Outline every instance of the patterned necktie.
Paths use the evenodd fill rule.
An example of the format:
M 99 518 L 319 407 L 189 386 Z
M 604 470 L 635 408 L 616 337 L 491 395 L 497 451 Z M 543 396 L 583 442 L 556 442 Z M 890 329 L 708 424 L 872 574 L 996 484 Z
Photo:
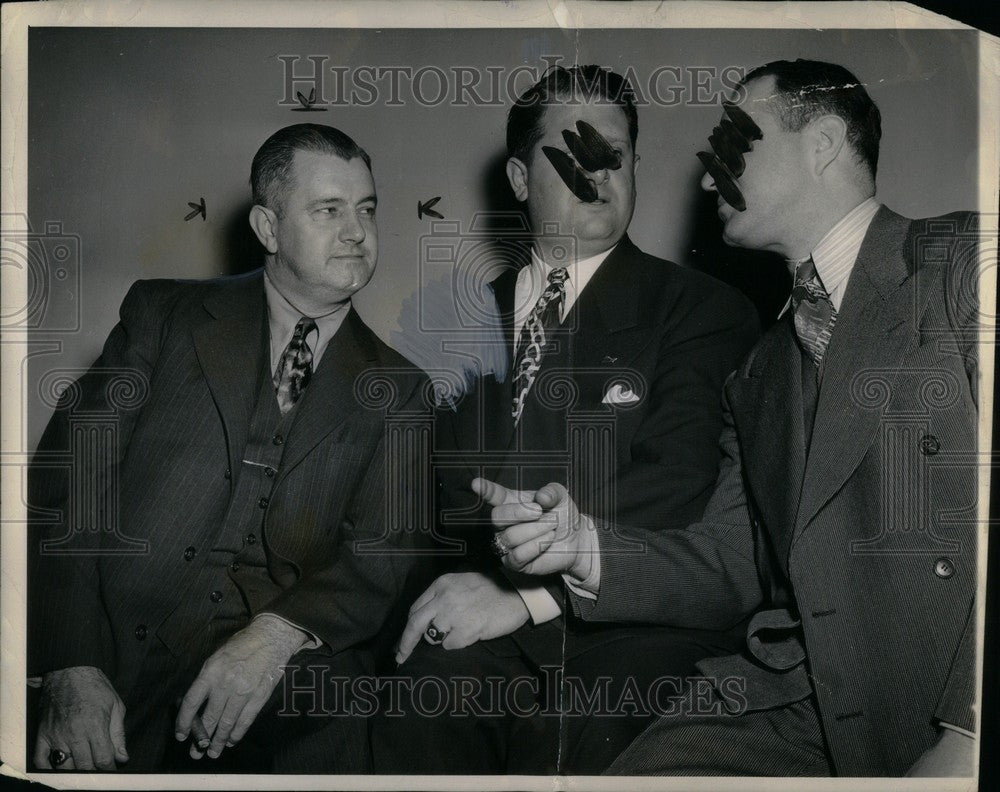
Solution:
M 796 332 L 799 342 L 818 368 L 829 343 L 837 317 L 837 312 L 818 276 L 813 260 L 810 258 L 797 266 L 791 298 Z
M 514 369 L 512 414 L 516 426 L 523 411 L 526 398 L 535 379 L 547 341 L 545 332 L 558 326 L 560 322 L 560 307 L 565 298 L 565 282 L 568 276 L 567 268 L 563 267 L 551 270 L 548 276 L 548 284 L 526 320 L 520 335 L 518 345 L 519 351 Z
M 306 340 L 307 335 L 318 326 L 313 319 L 303 317 L 297 323 L 291 339 L 279 362 L 273 377 L 279 408 L 282 414 L 287 413 L 298 400 L 311 379 L 313 354 Z

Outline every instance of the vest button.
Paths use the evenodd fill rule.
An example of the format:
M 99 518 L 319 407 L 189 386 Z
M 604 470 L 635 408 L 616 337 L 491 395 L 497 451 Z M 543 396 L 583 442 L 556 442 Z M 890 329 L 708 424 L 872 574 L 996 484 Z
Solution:
M 269 466 L 264 469 L 265 476 L 268 478 L 272 478 L 276 475 L 276 470 Z
M 210 600 L 215 603 L 221 602 L 223 598 L 223 593 L 218 590 L 213 590 L 210 595 Z
M 940 450 L 940 441 L 935 435 L 925 435 L 919 440 L 919 445 L 921 453 L 927 456 L 932 456 L 937 454 Z
M 195 556 L 197 551 L 195 547 L 189 545 L 184 551 L 183 556 L 185 560 L 190 562 Z
M 240 568 L 240 566 L 239 562 L 233 561 L 230 566 L 230 569 L 234 572 L 238 572 Z
M 266 509 L 269 505 L 269 501 L 267 497 L 261 497 L 258 502 L 259 507 L 262 509 Z
M 134 632 L 136 640 L 141 641 L 145 640 L 147 636 L 148 632 L 147 626 L 143 624 L 136 625 L 135 632 Z
M 283 444 L 284 440 L 283 436 L 280 434 L 275 434 L 272 439 L 273 445 L 279 446 Z
M 245 543 L 248 545 L 255 545 L 257 539 L 254 533 L 248 533 L 245 538 Z
M 225 471 L 224 476 L 225 479 L 231 479 L 231 469 L 227 468 Z
M 934 564 L 934 573 L 940 578 L 947 579 L 953 576 L 955 569 L 953 562 L 949 558 L 941 557 L 936 560 Z

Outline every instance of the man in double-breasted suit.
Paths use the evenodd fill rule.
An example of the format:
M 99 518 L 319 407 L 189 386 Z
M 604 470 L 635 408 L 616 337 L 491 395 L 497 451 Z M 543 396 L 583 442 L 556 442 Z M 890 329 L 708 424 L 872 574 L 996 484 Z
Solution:
M 392 450 L 398 482 L 386 478 L 390 421 L 420 408 L 423 376 L 375 337 L 353 310 L 350 297 L 370 280 L 377 260 L 376 196 L 369 157 L 350 137 L 331 127 L 303 123 L 282 129 L 266 141 L 253 160 L 251 225 L 266 251 L 264 270 L 208 281 L 139 281 L 124 299 L 120 318 L 94 367 L 68 389 L 40 444 L 31 478 L 31 505 L 39 516 L 31 525 L 28 671 L 41 677 L 41 706 L 33 759 L 38 769 L 188 769 L 186 756 L 219 758 L 213 770 L 367 771 L 369 755 L 365 723 L 333 712 L 324 692 L 330 675 L 354 676 L 375 670 L 392 609 L 403 596 L 413 557 L 407 551 L 413 535 L 387 525 L 385 499 L 409 485 L 405 473 L 423 462 L 407 451 Z M 74 457 L 69 470 L 48 466 L 48 460 L 68 450 Z M 85 444 L 94 427 L 111 434 L 104 445 Z
M 492 547 L 489 516 L 469 486 L 476 476 L 493 474 L 510 486 L 535 487 L 557 479 L 609 522 L 638 524 L 653 529 L 685 525 L 702 513 L 718 461 L 719 388 L 757 337 L 757 313 L 741 294 L 712 278 L 643 253 L 626 235 L 635 202 L 637 114 L 628 80 L 604 68 L 584 66 L 552 69 L 511 108 L 507 124 L 508 178 L 516 199 L 525 202 L 531 227 L 531 248 L 491 283 L 503 329 L 504 354 L 511 369 L 505 378 L 485 377 L 439 420 L 441 531 L 462 541 L 463 556 L 443 555 L 445 573 L 414 603 L 400 643 L 400 671 L 416 677 L 504 679 L 509 690 L 520 679 L 522 697 L 473 725 L 459 713 L 425 717 L 417 712 L 375 720 L 375 768 L 389 772 L 600 772 L 642 727 L 642 713 L 617 705 L 631 683 L 665 671 L 685 675 L 702 656 L 730 651 L 739 637 L 706 631 L 584 625 L 564 613 L 564 584 L 558 574 L 540 583 L 504 574 Z M 554 677 L 558 670 L 580 696 L 609 698 L 599 713 L 581 711 L 560 719 Z M 511 714 L 535 707 L 542 711 L 537 718 Z
M 966 775 L 971 773 L 974 741 L 977 443 L 976 298 L 975 217 L 964 213 L 915 222 L 897 215 L 873 199 L 881 116 L 859 81 L 843 67 L 812 61 L 780 61 L 752 71 L 744 81 L 745 99 L 714 132 L 703 187 L 717 191 L 725 239 L 734 245 L 778 251 L 788 259 L 796 283 L 785 311 L 726 384 L 722 458 L 716 486 L 703 518 L 682 531 L 608 530 L 579 511 L 559 485 L 515 494 L 486 481 L 475 485 L 494 504 L 493 519 L 511 550 L 504 563 L 535 575 L 563 571 L 586 583 L 573 588 L 573 608 L 586 620 L 655 622 L 689 627 L 724 628 L 752 614 L 742 654 L 699 662 L 699 669 L 716 687 L 713 703 L 691 696 L 651 726 L 617 759 L 610 771 L 619 774 L 848 775 Z M 625 542 L 643 541 L 646 553 L 623 555 Z

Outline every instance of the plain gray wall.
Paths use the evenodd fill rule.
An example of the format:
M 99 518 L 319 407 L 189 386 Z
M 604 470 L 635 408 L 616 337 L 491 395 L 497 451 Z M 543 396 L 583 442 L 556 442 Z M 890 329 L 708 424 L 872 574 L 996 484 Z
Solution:
M 36 233 L 53 220 L 81 240 L 80 289 L 62 302 L 83 317 L 78 332 L 33 335 L 35 341 L 56 340 L 59 350 L 33 357 L 28 379 L 29 417 L 26 444 L 33 448 L 51 410 L 34 396 L 42 374 L 50 369 L 84 367 L 94 359 L 117 316 L 118 305 L 134 279 L 157 277 L 198 278 L 244 270 L 256 261 L 245 217 L 249 204 L 248 173 L 253 154 L 270 133 L 287 124 L 311 121 L 335 125 L 354 137 L 372 154 L 379 197 L 380 261 L 373 282 L 354 299 L 359 312 L 381 338 L 390 341 L 404 300 L 414 294 L 420 283 L 419 238 L 430 230 L 429 219 L 417 220 L 416 202 L 441 195 L 437 210 L 466 227 L 475 213 L 510 201 L 501 174 L 506 106 L 418 106 L 403 82 L 402 106 L 387 106 L 385 91 L 371 107 L 339 106 L 308 114 L 280 105 L 286 89 L 281 55 L 327 55 L 329 66 L 497 67 L 542 66 L 541 55 L 562 55 L 565 63 L 598 63 L 638 75 L 641 93 L 655 70 L 664 66 L 751 67 L 773 59 L 805 57 L 841 62 L 858 75 L 882 110 L 884 131 L 879 176 L 879 197 L 902 214 L 923 216 L 974 206 L 977 194 L 977 46 L 972 33 L 951 31 L 643 30 L 362 30 L 33 28 L 29 36 L 29 218 Z M 713 200 L 706 203 L 696 185 L 702 173 L 695 156 L 719 117 L 719 106 L 653 104 L 639 108 L 639 196 L 630 234 L 640 247 L 663 257 L 712 270 L 713 260 L 752 292 L 755 271 L 739 271 L 740 255 L 719 251 Z M 204 195 L 209 219 L 183 220 L 189 205 Z M 328 73 L 324 93 L 333 99 L 334 79 Z M 433 95 L 437 83 L 428 76 L 425 91 Z M 300 59 L 298 72 L 312 67 Z

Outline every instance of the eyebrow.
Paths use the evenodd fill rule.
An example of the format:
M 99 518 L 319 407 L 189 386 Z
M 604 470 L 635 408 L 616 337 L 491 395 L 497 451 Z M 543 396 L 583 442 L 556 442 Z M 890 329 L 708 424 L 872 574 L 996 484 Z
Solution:
M 348 203 L 347 199 L 340 197 L 329 197 L 313 200 L 307 204 L 307 208 L 315 208 L 327 205 L 343 205 Z M 358 201 L 357 205 L 368 203 L 372 203 L 377 205 L 377 197 L 374 195 L 368 195 Z

